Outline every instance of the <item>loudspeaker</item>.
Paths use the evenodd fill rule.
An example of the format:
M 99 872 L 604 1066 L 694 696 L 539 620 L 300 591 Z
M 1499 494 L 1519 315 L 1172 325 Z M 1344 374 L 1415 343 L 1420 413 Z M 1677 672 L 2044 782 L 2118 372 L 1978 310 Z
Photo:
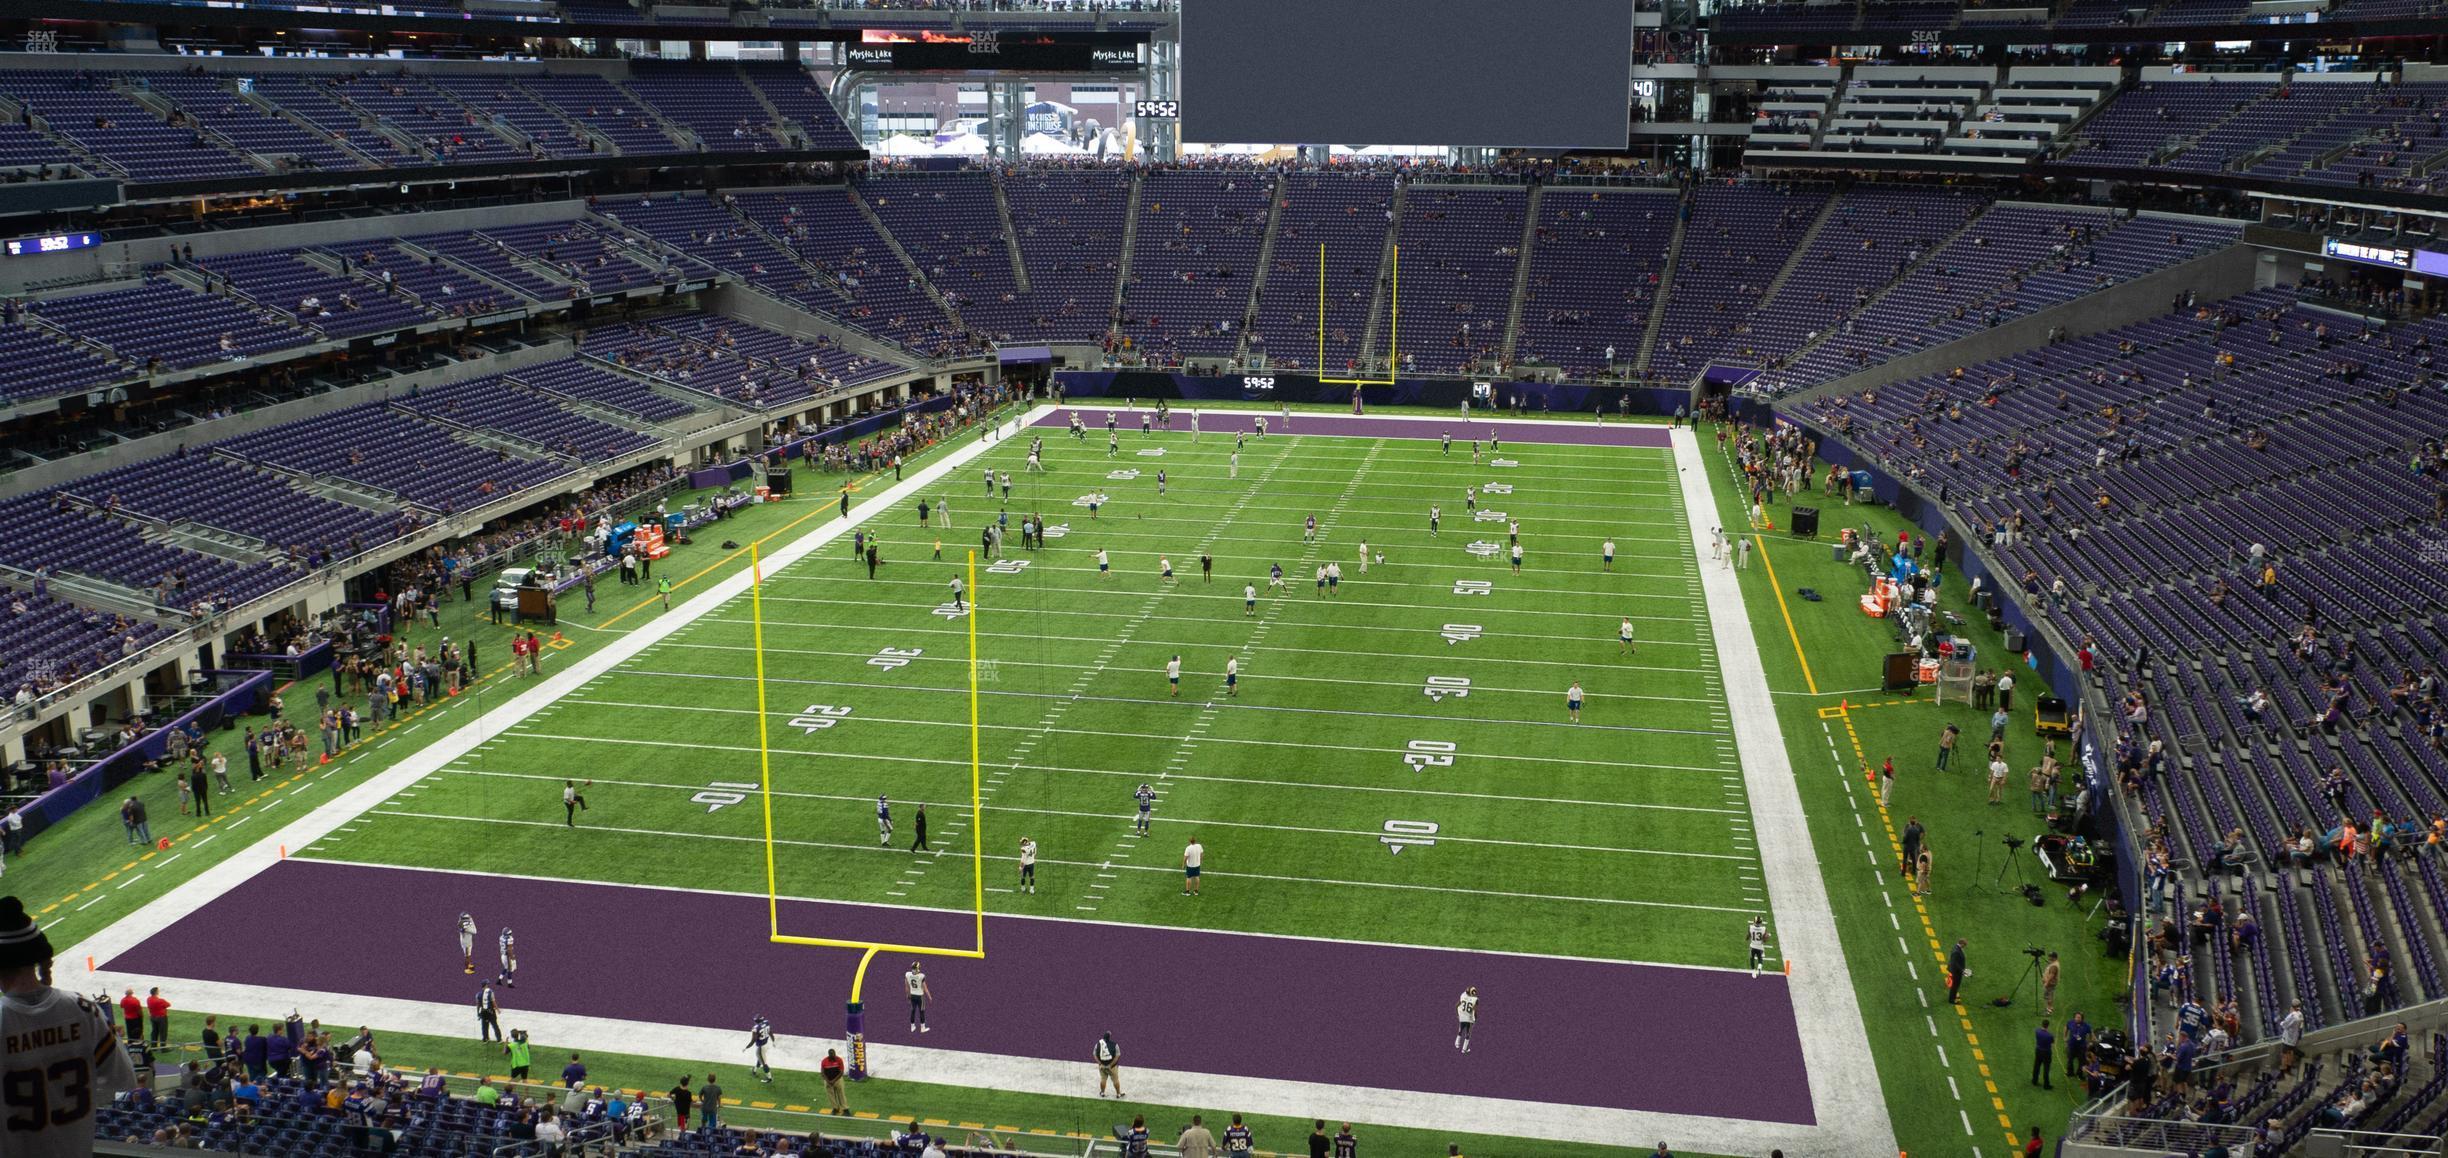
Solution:
M 1791 531 L 1796 537 L 1815 538 L 1819 531 L 1820 513 L 1817 508 L 1797 506 L 1791 509 L 1790 524 Z
M 769 469 L 762 482 L 773 496 L 786 496 L 792 494 L 792 473 L 788 468 L 782 469 Z
M 2007 651 L 2013 653 L 2020 653 L 2027 650 L 2028 642 L 2023 632 L 2013 629 L 2007 629 L 2004 634 L 2004 646 Z

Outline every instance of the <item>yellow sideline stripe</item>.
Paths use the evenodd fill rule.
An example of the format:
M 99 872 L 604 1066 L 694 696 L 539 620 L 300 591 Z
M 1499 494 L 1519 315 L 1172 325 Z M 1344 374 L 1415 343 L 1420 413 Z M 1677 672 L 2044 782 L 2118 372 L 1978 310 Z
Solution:
M 1782 585 L 1777 576 L 1764 537 L 1754 533 L 1753 537 L 1767 572 L 1785 626 L 1796 653 L 1809 693 L 1819 695 L 1803 645 L 1796 630 Z
M 1967 1045 L 2007 1140 L 2008 1151 L 2018 1150 L 2022 1144 L 1999 1090 L 1967 1010 L 1959 1003 L 1955 1008 Z M 1942 972 L 1948 955 L 1935 929 L 1928 907 L 1931 896 L 1913 897 L 1913 905 L 1932 953 Z M 1836 718 L 1843 726 L 1856 759 L 1856 767 L 1866 776 L 1870 773 L 1866 755 L 1850 716 L 1850 708 L 1820 709 L 1820 716 Z M 1879 802 L 1873 792 L 1872 805 L 1877 808 L 1893 855 L 1900 858 L 1903 847 L 1887 805 Z

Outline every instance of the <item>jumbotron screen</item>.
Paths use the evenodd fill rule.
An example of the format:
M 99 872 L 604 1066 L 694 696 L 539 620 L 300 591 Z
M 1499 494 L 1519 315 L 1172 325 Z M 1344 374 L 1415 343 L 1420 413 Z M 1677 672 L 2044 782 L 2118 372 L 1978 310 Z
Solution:
M 1622 148 L 1627 138 L 1633 39 L 1633 0 L 1185 0 L 1182 17 L 1181 136 L 1187 142 L 1218 144 L 1438 145 L 1543 148 Z

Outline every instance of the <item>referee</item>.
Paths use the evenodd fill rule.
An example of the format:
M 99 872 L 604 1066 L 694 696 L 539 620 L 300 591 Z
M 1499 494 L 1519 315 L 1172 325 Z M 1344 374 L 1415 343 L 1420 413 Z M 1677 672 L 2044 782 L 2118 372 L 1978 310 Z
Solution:
M 480 1028 L 480 1041 L 501 1041 L 503 1036 L 498 1018 L 499 1008 L 492 986 L 488 984 L 481 987 L 477 1005 Z

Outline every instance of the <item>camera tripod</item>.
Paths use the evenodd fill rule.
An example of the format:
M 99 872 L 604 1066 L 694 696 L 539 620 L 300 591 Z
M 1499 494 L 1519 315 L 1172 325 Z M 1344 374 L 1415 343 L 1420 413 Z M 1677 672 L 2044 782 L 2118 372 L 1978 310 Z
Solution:
M 2027 958 L 2027 969 L 2008 990 L 1992 1000 L 1991 1004 L 2000 1008 L 2010 1006 L 2019 994 L 2022 985 L 2027 979 L 2033 984 L 2035 1000 L 2041 997 L 2041 984 L 2038 967 L 2045 956 L 2045 951 L 2034 948 L 2028 948 L 2022 951 Z
M 1992 884 L 1993 890 L 2002 886 L 2002 880 L 2009 866 L 2016 869 L 2016 874 L 2022 885 L 2028 886 L 2028 871 L 2022 858 L 2017 855 L 2026 843 L 2023 839 L 2009 835 L 2001 839 L 2007 850 Z

